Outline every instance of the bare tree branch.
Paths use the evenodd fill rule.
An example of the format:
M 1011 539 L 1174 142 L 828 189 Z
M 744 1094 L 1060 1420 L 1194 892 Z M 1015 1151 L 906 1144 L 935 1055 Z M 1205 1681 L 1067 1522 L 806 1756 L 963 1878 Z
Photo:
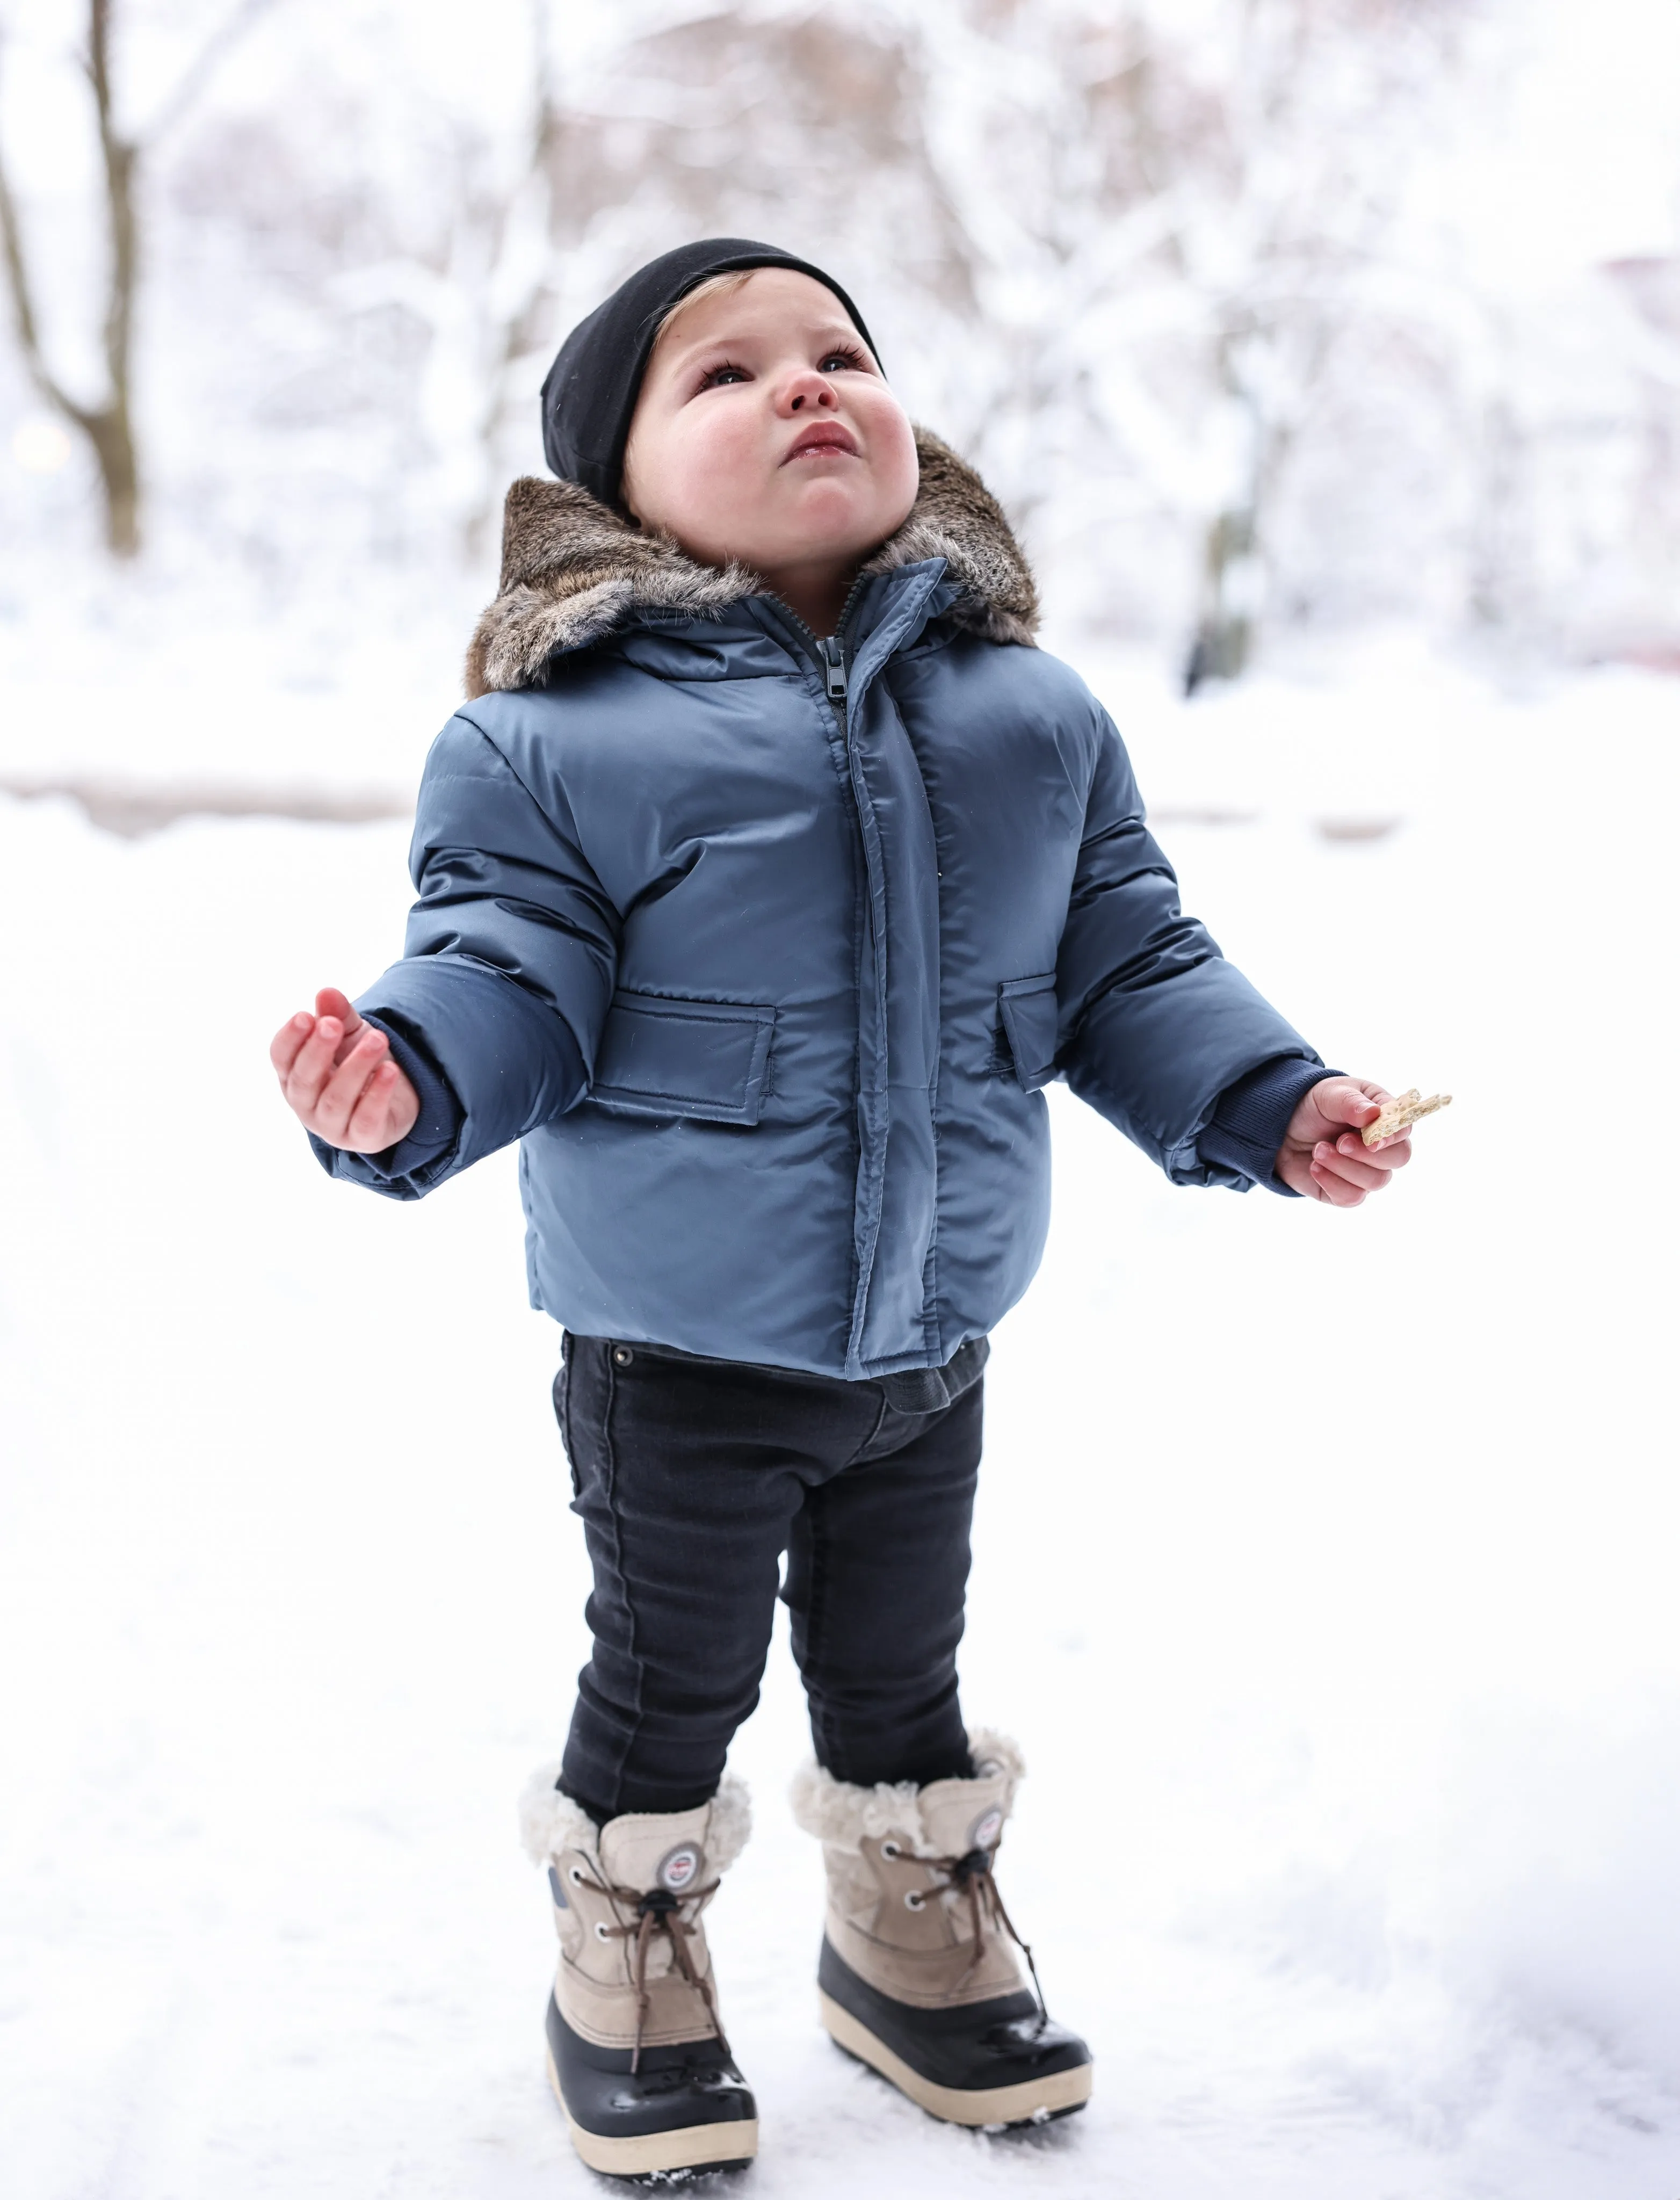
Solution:
M 140 541 L 140 483 L 132 407 L 135 307 L 141 266 L 138 187 L 143 154 L 180 120 L 235 44 L 273 0 L 243 0 L 202 47 L 155 115 L 143 139 L 124 132 L 118 126 L 112 63 L 113 0 L 89 0 L 86 47 L 80 63 L 92 94 L 102 161 L 108 261 L 102 333 L 107 394 L 98 404 L 79 404 L 53 373 L 46 359 L 17 201 L 2 155 L 0 159 L 0 246 L 20 347 L 29 373 L 42 397 L 82 435 L 91 447 L 100 471 L 108 546 L 119 557 L 136 554 Z
M 115 122 L 110 62 L 111 0 L 90 0 L 88 49 L 84 65 L 93 92 L 104 178 L 108 261 L 102 336 L 108 395 L 102 405 L 78 415 L 77 423 L 91 443 L 99 466 L 105 498 L 108 546 L 120 557 L 135 555 L 139 545 L 139 483 L 132 422 L 132 367 L 134 297 L 139 262 L 134 190 L 138 149 L 119 132 Z

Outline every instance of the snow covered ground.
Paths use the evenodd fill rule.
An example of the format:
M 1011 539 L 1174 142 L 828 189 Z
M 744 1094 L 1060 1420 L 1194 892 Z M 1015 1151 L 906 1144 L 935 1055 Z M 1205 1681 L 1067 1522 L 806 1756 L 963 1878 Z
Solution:
M 735 1759 L 755 1786 L 759 1831 L 713 1914 L 727 2017 L 764 2115 L 760 2200 L 1007 2193 L 1191 2200 L 1671 2200 L 1680 2189 L 1680 1645 L 1674 1611 L 1671 848 L 1680 800 L 1674 685 L 1607 672 L 1513 700 L 1400 646 L 1271 676 L 1186 713 L 1135 664 L 1098 664 L 1193 908 L 1336 1063 L 1457 1097 L 1420 1132 L 1411 1179 L 1353 1215 L 1170 1189 L 1094 1117 L 1057 1093 L 1058 1219 L 1040 1282 L 998 1336 L 965 1682 L 970 1713 L 1020 1734 L 1033 1771 L 1005 1850 L 1006 1886 L 1060 2012 L 1096 2045 L 1099 2091 L 1089 2114 L 1021 2141 L 994 2142 L 937 2127 L 826 2045 L 813 2022 L 820 1868 L 781 1795 L 805 1743 L 785 1649 Z M 541 2076 L 540 2020 L 552 1950 L 543 1891 L 513 1840 L 517 1788 L 562 1737 L 582 1637 L 583 1564 L 546 1395 L 557 1336 L 525 1308 L 512 1156 L 407 1209 L 327 1184 L 276 1099 L 264 1056 L 269 1031 L 320 981 L 359 986 L 396 951 L 405 828 L 195 820 L 131 843 L 98 834 L 67 804 L 0 802 L 12 947 L 3 966 L 0 1746 L 0 2188 L 22 2200 L 526 2197 L 588 2191 Z M 9 668 L 0 766 L 104 768 L 143 747 L 148 770 L 404 783 L 447 704 L 447 655 L 401 691 L 120 664 L 91 647 L 69 688 Z

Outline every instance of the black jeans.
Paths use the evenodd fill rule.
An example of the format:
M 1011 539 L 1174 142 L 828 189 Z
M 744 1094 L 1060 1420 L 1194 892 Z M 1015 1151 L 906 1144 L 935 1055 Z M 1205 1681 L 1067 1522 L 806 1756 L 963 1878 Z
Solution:
M 688 1810 L 715 1793 L 734 1732 L 754 1709 L 771 1634 L 780 1559 L 787 1552 L 786 1600 L 818 1761 L 846 1782 L 925 1782 L 971 1773 L 955 1672 L 969 1560 L 969 1528 L 981 1440 L 984 1339 L 964 1347 L 945 1371 L 858 1383 L 697 1357 L 655 1346 L 567 1336 L 554 1399 L 594 1574 L 586 1615 L 594 1635 L 565 1754 L 560 1786 L 602 1821 L 623 1812 Z

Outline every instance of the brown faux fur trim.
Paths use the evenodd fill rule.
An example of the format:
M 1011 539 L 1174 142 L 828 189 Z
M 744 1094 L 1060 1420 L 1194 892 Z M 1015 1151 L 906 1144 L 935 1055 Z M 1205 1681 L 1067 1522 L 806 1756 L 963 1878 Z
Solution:
M 626 624 L 638 611 L 658 611 L 705 617 L 764 588 L 759 577 L 738 564 L 715 569 L 692 558 L 669 535 L 641 531 L 576 483 L 528 477 L 514 481 L 506 497 L 499 595 L 477 622 L 465 664 L 466 696 L 533 686 L 556 651 L 582 647 Z M 974 471 L 930 432 L 916 430 L 921 478 L 916 501 L 904 524 L 862 568 L 869 576 L 941 555 L 964 594 L 947 615 L 955 623 L 995 642 L 1033 643 L 1039 609 L 1033 576 L 999 506 Z
M 929 431 L 915 430 L 921 475 L 916 503 L 901 527 L 861 570 L 866 575 L 885 572 L 938 556 L 945 558 L 949 578 L 963 586 L 965 594 L 947 615 L 955 623 L 993 641 L 1033 645 L 1040 617 L 1034 578 L 999 505 L 987 490 L 977 472 Z

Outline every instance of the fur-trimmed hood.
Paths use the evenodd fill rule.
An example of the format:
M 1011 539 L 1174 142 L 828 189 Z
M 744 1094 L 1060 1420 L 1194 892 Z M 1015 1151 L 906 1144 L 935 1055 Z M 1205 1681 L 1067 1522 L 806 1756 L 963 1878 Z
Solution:
M 468 698 L 536 685 L 554 653 L 585 647 L 647 613 L 715 617 L 733 603 L 764 590 L 761 577 L 739 564 L 715 569 L 691 557 L 667 534 L 641 531 L 576 483 L 527 476 L 513 482 L 506 495 L 499 594 L 478 620 L 467 654 L 465 682 Z M 861 570 L 868 576 L 941 556 L 962 594 L 945 615 L 955 623 L 990 641 L 1028 645 L 1035 636 L 1039 609 L 1032 573 L 1001 510 L 976 473 L 932 434 L 916 430 L 921 484 L 907 520 Z

